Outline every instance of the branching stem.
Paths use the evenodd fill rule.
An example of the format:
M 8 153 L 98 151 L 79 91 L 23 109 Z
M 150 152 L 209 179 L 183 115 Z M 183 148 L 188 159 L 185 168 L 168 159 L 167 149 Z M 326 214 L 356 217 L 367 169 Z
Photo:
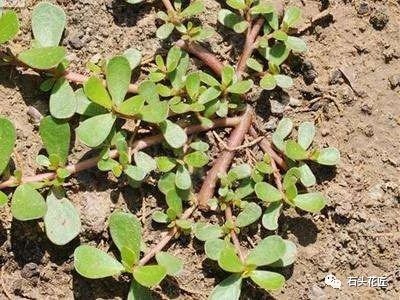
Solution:
M 241 248 L 239 240 L 237 235 L 234 229 L 231 229 L 230 234 L 232 241 L 241 261 L 244 262 L 245 260 L 245 255 Z M 225 207 L 225 215 L 226 221 L 233 222 L 233 220 L 232 209 L 230 205 L 227 205 L 226 209 Z

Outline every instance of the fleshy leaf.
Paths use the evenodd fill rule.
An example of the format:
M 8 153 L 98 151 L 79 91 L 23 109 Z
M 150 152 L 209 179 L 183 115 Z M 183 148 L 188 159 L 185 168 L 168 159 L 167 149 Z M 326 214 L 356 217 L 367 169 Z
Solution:
M 304 149 L 308 149 L 312 143 L 313 140 L 315 136 L 315 127 L 313 123 L 311 122 L 304 122 L 300 124 L 298 131 L 298 144 Z
M 136 263 L 138 260 L 140 255 L 141 237 L 141 224 L 137 217 L 131 213 L 127 213 L 120 211 L 116 211 L 111 214 L 109 221 L 109 226 L 112 239 L 115 244 L 123 257 L 125 256 L 124 252 L 128 249 L 132 252 L 133 256 L 133 261 L 127 262 L 131 265 Z
M 308 152 L 301 147 L 298 143 L 292 140 L 288 140 L 286 143 L 285 148 L 285 155 L 287 155 L 290 159 L 295 160 L 304 160 L 308 158 L 309 156 Z
M 217 98 L 221 94 L 221 90 L 219 88 L 212 86 L 211 86 L 202 93 L 199 97 L 199 103 L 204 104 L 205 104 Z
M 47 47 L 58 46 L 60 42 L 66 23 L 66 15 L 62 8 L 53 4 L 45 2 L 40 2 L 34 9 L 32 13 L 32 29 L 35 40 L 39 43 L 41 47 Z
M 209 299 L 212 300 L 238 300 L 241 294 L 242 278 L 239 274 L 232 274 L 221 282 L 213 289 L 212 294 L 211 294 Z
M 209 160 L 207 155 L 204 152 L 200 151 L 194 151 L 184 156 L 184 159 L 185 163 L 195 168 L 200 168 L 204 166 L 208 163 Z
M 157 168 L 156 161 L 149 155 L 144 152 L 140 151 L 139 151 L 134 154 L 134 160 L 137 166 L 144 170 L 147 173 L 149 173 Z
M 200 13 L 204 10 L 204 5 L 202 1 L 198 0 L 196 1 L 194 1 L 180 13 L 180 16 L 184 18 L 190 17 Z
M 316 160 L 319 164 L 331 166 L 336 165 L 339 163 L 340 159 L 340 153 L 336 148 L 330 147 L 329 148 L 325 148 L 319 151 L 319 154 Z
M 268 291 L 278 290 L 282 288 L 284 286 L 285 280 L 284 276 L 278 273 L 268 271 L 264 271 L 256 270 L 250 273 L 250 278 L 259 286 L 264 289 Z
M 276 87 L 277 83 L 275 78 L 276 77 L 270 74 L 265 74 L 260 81 L 260 87 L 266 90 L 272 90 Z
M 301 194 L 296 196 L 292 201 L 294 205 L 305 211 L 313 213 L 317 213 L 325 207 L 326 203 L 326 201 L 322 194 L 318 192 L 313 192 L 311 193 Z
M 18 33 L 19 29 L 19 21 L 17 15 L 14 11 L 8 10 L 4 10 L 2 16 L 0 13 L 0 44 L 2 44 L 10 40 Z
M 283 17 L 283 22 L 287 28 L 293 27 L 300 19 L 301 15 L 301 10 L 297 7 L 288 7 L 285 12 L 284 19 Z
M 227 91 L 231 93 L 238 94 L 243 94 L 249 91 L 253 85 L 253 81 L 251 80 L 244 80 L 233 84 L 232 85 L 228 87 Z
M 134 48 L 131 48 L 124 51 L 123 56 L 128 60 L 131 70 L 133 70 L 139 66 L 141 62 L 142 56 L 141 52 L 138 50 Z
M 281 209 L 283 205 L 281 202 L 273 202 L 275 203 L 270 203 L 270 204 L 265 211 L 262 218 L 262 223 L 263 227 L 269 230 L 276 230 L 278 227 L 278 221 L 281 211 Z
M 289 35 L 285 43 L 288 48 L 295 52 L 303 52 L 307 51 L 307 46 L 305 42 L 301 39 L 296 37 L 290 36 Z
M 83 88 L 79 88 L 79 89 L 75 91 L 75 97 L 77 101 L 77 107 L 76 111 L 78 114 L 90 117 L 101 114 L 107 113 L 107 110 L 103 107 L 89 100 L 85 94 Z
M 292 241 L 288 240 L 284 240 L 286 247 L 284 255 L 278 260 L 269 266 L 275 267 L 279 267 L 279 268 L 288 266 L 293 264 L 295 261 L 297 254 L 297 250 L 296 246 Z
M 172 170 L 176 165 L 176 160 L 172 158 L 166 156 L 162 156 L 156 158 L 157 169 L 161 171 L 162 172 L 168 172 Z
M 138 283 L 146 287 L 152 287 L 157 285 L 163 280 L 167 273 L 166 272 L 166 268 L 162 266 L 158 265 L 147 265 L 145 266 L 139 266 L 135 268 L 133 272 L 133 276 Z
M 253 70 L 258 72 L 262 72 L 263 71 L 263 67 L 262 64 L 260 64 L 257 60 L 253 58 L 249 58 L 246 63 L 247 66 Z
M 282 193 L 276 188 L 270 184 L 265 182 L 260 182 L 255 185 L 255 190 L 257 197 L 263 201 L 269 202 L 273 202 L 281 200 L 283 197 Z
M 224 270 L 228 272 L 235 273 L 239 273 L 243 271 L 244 267 L 238 256 L 235 251 L 234 247 L 230 245 L 226 245 L 224 249 L 221 251 L 218 259 L 218 263 L 220 267 Z
M 176 173 L 175 178 L 175 183 L 178 188 L 184 190 L 190 189 L 190 188 L 192 184 L 191 177 L 189 171 L 183 166 L 179 166 Z
M 253 223 L 259 219 L 262 213 L 262 210 L 260 206 L 254 202 L 247 202 L 244 207 L 242 211 L 239 214 L 236 219 L 236 225 L 239 227 L 245 227 Z
M 53 87 L 50 97 L 49 106 L 50 112 L 53 117 L 60 119 L 66 119 L 71 117 L 75 114 L 77 107 L 77 102 L 75 94 L 73 90 L 68 81 L 64 78 L 59 78 L 56 82 Z
M 257 246 L 252 249 L 249 253 L 246 259 L 246 264 L 248 265 L 263 266 L 268 265 L 280 259 L 284 255 L 286 247 L 283 239 L 279 236 L 276 235 L 272 235 L 265 238 L 258 243 Z
M 226 243 L 224 240 L 218 239 L 211 239 L 206 241 L 204 246 L 207 257 L 213 260 L 218 260 L 219 257 L 221 252 L 225 247 Z
M 143 108 L 141 111 L 141 115 L 143 120 L 150 123 L 154 123 L 156 124 L 161 123 L 166 120 L 168 116 L 169 106 L 167 101 L 160 101 L 158 102 L 152 103 L 145 106 Z
M 74 266 L 76 271 L 81 275 L 87 278 L 94 279 L 107 277 L 111 276 L 118 275 L 124 271 L 124 266 L 114 258 L 108 254 L 100 250 L 95 247 L 87 245 L 81 245 L 75 249 L 74 254 Z
M 1 191 L 0 192 L 0 208 L 4 207 L 8 202 L 8 196 L 4 193 Z
M 87 97 L 93 102 L 109 110 L 111 109 L 112 105 L 112 101 L 110 96 L 104 86 L 102 82 L 99 78 L 92 76 L 85 82 L 84 86 L 84 90 Z
M 165 23 L 157 29 L 156 34 L 157 38 L 161 39 L 165 39 L 169 37 L 175 27 L 172 23 Z
M 197 222 L 193 228 L 193 232 L 196 238 L 202 241 L 212 240 L 217 239 L 223 235 L 223 232 L 220 226 L 216 224 L 210 224 L 202 222 Z
M 182 260 L 166 252 L 161 251 L 156 254 L 156 260 L 159 265 L 165 267 L 166 271 L 167 274 L 171 276 L 177 276 L 181 272 L 183 268 L 183 264 Z
M 223 25 L 234 30 L 235 32 L 240 33 L 244 32 L 248 26 L 248 23 L 240 16 L 227 9 L 221 9 L 218 13 L 218 21 Z
M 151 81 L 147 80 L 145 80 L 139 85 L 138 90 L 139 95 L 141 95 L 148 104 L 158 104 L 160 100 L 159 96 L 157 92 L 157 88 L 155 83 Z
M 175 189 L 175 177 L 176 177 L 175 173 L 171 172 L 164 174 L 160 179 L 157 184 L 160 191 L 165 195 L 170 191 L 170 190 Z
M 25 64 L 34 69 L 45 70 L 51 69 L 56 67 L 62 62 L 65 57 L 66 53 L 65 48 L 61 47 L 47 47 L 45 48 L 33 48 L 20 53 L 18 56 L 18 59 Z
M 0 142 L 1 140 L 0 147 L 0 175 L 3 173 L 9 162 L 11 154 L 12 154 L 14 146 L 16 139 L 16 131 L 13 124 L 7 119 L 3 118 L 0 117 Z
M 123 56 L 116 56 L 109 61 L 107 65 L 107 70 L 106 74 L 107 86 L 114 104 L 118 105 L 122 103 L 127 93 L 131 78 L 131 68 L 128 60 Z
M 184 130 L 178 125 L 168 120 L 167 120 L 161 124 L 160 128 L 167 143 L 173 148 L 178 149 L 176 148 L 181 148 L 187 141 L 187 136 Z
M 277 85 L 280 87 L 284 89 L 288 89 L 289 88 L 293 85 L 293 81 L 291 77 L 285 75 L 277 74 L 279 75 L 274 75 L 275 80 Z
M 139 114 L 144 106 L 144 102 L 145 102 L 144 98 L 140 95 L 136 95 L 126 100 L 119 105 L 118 110 L 120 112 L 126 115 L 133 116 Z
M 300 179 L 302 184 L 306 187 L 310 187 L 316 184 L 316 179 L 314 175 L 308 165 L 302 162 L 298 168 L 298 169 L 300 172 Z
M 151 293 L 149 289 L 139 284 L 137 281 L 133 280 L 132 280 L 127 298 L 127 300 L 153 300 Z
M 250 177 L 252 169 L 251 168 L 248 164 L 241 164 L 232 168 L 228 173 L 228 177 L 230 181 L 231 182 L 232 182 L 236 180 L 240 180 L 245 178 Z
M 85 144 L 90 147 L 97 147 L 101 145 L 107 138 L 111 131 L 115 121 L 115 117 L 111 114 L 102 114 L 88 119 L 81 123 L 76 130 L 76 132 L 80 140 Z
M 46 234 L 50 241 L 57 245 L 64 245 L 68 243 L 74 239 L 79 233 L 81 229 L 81 223 L 79 214 L 77 210 L 73 204 L 66 198 L 57 198 L 53 191 L 46 197 L 47 211 L 44 217 L 44 222 L 46 230 Z
M 175 70 L 177 67 L 181 58 L 182 54 L 182 50 L 178 47 L 177 46 L 173 46 L 168 52 L 166 62 L 167 72 L 171 72 Z
M 176 189 L 170 189 L 166 195 L 166 200 L 168 207 L 174 211 L 176 216 L 180 216 L 182 213 L 182 200 Z
M 124 171 L 127 176 L 131 179 L 135 181 L 143 181 L 147 174 L 146 171 L 141 168 L 137 166 L 128 165 L 125 169 Z
M 30 185 L 28 184 L 22 184 L 16 188 L 12 198 L 11 207 L 11 211 L 14 218 L 21 221 L 26 221 L 41 218 L 45 215 L 47 207 L 44 199 L 41 194 Z
M 272 136 L 272 140 L 274 144 L 279 150 L 284 151 L 285 149 L 285 144 L 284 140 L 291 132 L 293 128 L 293 122 L 288 118 L 283 118 L 278 124 L 276 129 Z

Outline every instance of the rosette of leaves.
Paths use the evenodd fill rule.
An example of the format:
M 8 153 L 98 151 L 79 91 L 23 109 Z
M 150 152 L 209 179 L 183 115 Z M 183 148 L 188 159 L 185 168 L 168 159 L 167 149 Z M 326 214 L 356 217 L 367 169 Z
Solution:
M 186 220 L 181 220 L 178 218 L 182 215 L 183 209 L 183 201 L 187 201 L 191 196 L 192 181 L 191 174 L 197 169 L 204 167 L 209 161 L 209 159 L 206 153 L 209 147 L 208 144 L 201 141 L 197 141 L 190 144 L 189 147 L 192 150 L 185 153 L 180 149 L 180 150 L 175 151 L 180 158 L 161 156 L 156 158 L 157 168 L 160 172 L 164 173 L 158 182 L 158 189 L 165 195 L 168 208 L 166 212 L 156 211 L 153 215 L 153 221 L 160 223 L 169 223 L 171 227 L 175 225 L 179 226 L 182 230 L 190 230 L 191 226 L 190 222 Z
M 243 280 L 249 279 L 262 288 L 269 292 L 278 290 L 282 288 L 285 282 L 285 278 L 280 274 L 276 272 L 264 270 L 265 267 L 274 268 L 280 268 L 288 266 L 294 263 L 296 256 L 296 247 L 294 243 L 288 240 L 285 240 L 278 236 L 273 235 L 265 238 L 258 243 L 248 254 L 245 260 L 241 261 L 233 245 L 226 239 L 210 239 L 206 241 L 205 246 L 206 255 L 212 260 L 217 261 L 219 266 L 225 271 L 232 274 L 217 285 L 210 296 L 211 300 L 224 299 L 239 299 Z
M 3 44 L 9 41 L 16 36 L 19 30 L 19 21 L 17 15 L 14 11 L 10 10 L 5 10 L 1 12 L 0 13 L 0 44 Z
M 14 126 L 7 118 L 0 117 L 0 142 L 1 140 L 0 147 L 0 175 L 7 172 L 10 159 L 11 155 L 13 151 L 16 139 L 16 131 Z M 0 190 L 0 208 L 7 204 L 8 200 L 8 196 Z
M 228 65 L 223 67 L 221 74 L 221 83 L 212 76 L 204 72 L 200 72 L 200 80 L 209 87 L 201 93 L 198 98 L 198 103 L 205 105 L 204 116 L 208 118 L 215 114 L 221 117 L 226 117 L 229 109 L 237 108 L 241 101 L 240 96 L 248 92 L 253 87 L 253 82 L 251 79 L 245 80 L 239 80 L 236 75 L 233 67 Z
M 200 27 L 194 27 L 192 23 L 191 23 L 186 26 L 182 23 L 187 19 L 191 18 L 196 15 L 201 13 L 204 9 L 204 5 L 201 0 L 196 0 L 189 4 L 186 8 L 182 8 L 182 1 L 176 0 L 173 4 L 175 11 L 168 11 L 166 14 L 164 11 L 160 11 L 156 14 L 158 18 L 165 22 L 163 25 L 158 28 L 156 32 L 156 36 L 161 39 L 165 39 L 169 37 L 175 28 L 188 37 L 192 39 L 201 40 L 209 36 L 210 34 L 208 29 L 204 29 Z
M 165 252 L 161 252 L 157 253 L 156 258 L 157 264 L 143 266 L 139 262 L 142 246 L 142 239 L 141 224 L 137 217 L 130 213 L 126 213 L 121 211 L 114 211 L 109 218 L 109 226 L 111 237 L 119 251 L 120 256 L 120 260 L 118 260 L 107 253 L 95 247 L 88 245 L 82 245 L 75 249 L 74 256 L 74 262 L 75 270 L 81 275 L 87 278 L 94 279 L 120 275 L 122 273 L 129 273 L 133 276 L 128 299 L 151 299 L 149 288 L 156 286 L 164 279 L 166 275 L 175 276 L 182 270 L 183 264 L 181 260 Z

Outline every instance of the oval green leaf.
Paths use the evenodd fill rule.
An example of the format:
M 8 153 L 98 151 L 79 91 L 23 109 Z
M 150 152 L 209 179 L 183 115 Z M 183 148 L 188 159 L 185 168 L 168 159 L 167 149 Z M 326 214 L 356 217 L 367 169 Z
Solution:
M 26 221 L 41 218 L 46 214 L 46 209 L 47 209 L 45 201 L 41 194 L 30 185 L 28 184 L 22 184 L 16 188 L 12 198 L 11 207 L 11 211 L 14 218 L 21 221 Z
M 74 92 L 68 81 L 64 78 L 59 78 L 56 82 L 53 87 L 50 97 L 49 105 L 49 109 L 52 116 L 59 119 L 66 119 L 72 117 L 75 113 L 77 109 L 77 100 Z
M 34 48 L 27 50 L 23 52 L 18 55 L 18 59 L 23 63 L 34 69 L 47 70 L 52 69 L 56 67 L 64 60 L 66 53 L 65 48 L 61 47 L 47 47 L 45 48 Z
M 1 140 L 0 147 L 0 175 L 3 173 L 9 162 L 11 154 L 12 154 L 14 146 L 16 139 L 16 132 L 14 126 L 9 120 L 4 118 L 0 118 L 0 142 Z
M 81 141 L 85 144 L 90 147 L 97 147 L 101 145 L 106 139 L 110 133 L 115 121 L 115 117 L 111 114 L 102 114 L 88 119 L 81 123 L 76 130 L 77 135 Z

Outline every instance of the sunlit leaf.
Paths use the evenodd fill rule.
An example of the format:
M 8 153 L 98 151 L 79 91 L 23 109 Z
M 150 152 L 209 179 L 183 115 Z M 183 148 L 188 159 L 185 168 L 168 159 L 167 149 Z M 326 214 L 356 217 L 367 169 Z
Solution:
M 101 145 L 106 139 L 110 133 L 115 121 L 115 117 L 111 114 L 102 114 L 88 119 L 81 123 L 76 130 L 77 135 L 81 141 L 85 144 L 90 147 L 97 147 Z
M 221 251 L 218 259 L 218 263 L 220 267 L 224 270 L 228 272 L 235 273 L 239 273 L 243 271 L 244 267 L 241 261 L 235 251 L 234 247 L 230 245 L 226 245 L 224 249 Z
M 305 211 L 313 213 L 317 213 L 321 211 L 325 206 L 326 205 L 326 201 L 322 194 L 318 192 L 313 192 L 311 193 L 301 194 L 296 196 L 292 201 L 293 201 L 294 205 Z
M 263 266 L 268 265 L 280 259 L 284 255 L 286 247 L 283 239 L 279 236 L 275 235 L 272 235 L 265 238 L 258 243 L 257 246 L 252 249 L 249 253 L 246 259 L 246 264 L 251 265 L 259 266 Z
M 331 166 L 336 165 L 340 162 L 340 153 L 336 148 L 330 147 L 329 148 L 325 148 L 319 151 L 319 154 L 316 160 L 319 164 Z
M 2 15 L 1 13 L 0 16 L 0 44 L 2 44 L 10 40 L 18 33 L 19 29 L 19 21 L 17 15 L 14 11 L 9 10 L 5 10 Z
M 232 274 L 217 285 L 213 290 L 211 294 L 209 299 L 212 300 L 238 300 L 241 292 L 242 278 L 239 274 Z
M 123 56 L 118 56 L 111 58 L 107 65 L 106 76 L 107 83 L 107 87 L 109 91 L 114 104 L 118 105 L 122 103 L 127 93 L 131 78 L 131 68 L 128 60 Z
M 59 78 L 56 82 L 53 87 L 50 97 L 49 106 L 50 112 L 53 117 L 60 119 L 64 119 L 72 117 L 75 113 L 77 108 L 77 101 L 73 90 L 68 81 L 64 78 Z
M 3 118 L 0 117 L 0 142 L 1 140 L 0 147 L 0 175 L 3 173 L 9 162 L 11 154 L 12 154 L 14 146 L 16 139 L 16 131 L 13 124 L 7 119 Z
M 184 130 L 178 125 L 168 120 L 167 120 L 160 124 L 160 126 L 161 130 L 166 141 L 172 148 L 179 148 L 183 146 L 187 141 L 187 136 Z
M 269 230 L 276 230 L 278 227 L 278 221 L 281 211 L 281 209 L 283 205 L 281 202 L 274 202 L 269 204 L 262 217 L 262 223 L 263 227 Z
M 167 274 L 173 276 L 177 276 L 181 272 L 183 268 L 183 264 L 182 260 L 166 252 L 161 251 L 156 254 L 156 260 L 159 265 L 165 267 Z
M 304 122 L 300 124 L 298 131 L 298 144 L 304 149 L 308 149 L 312 143 L 313 140 L 315 136 L 315 127 L 313 123 L 311 122 Z
M 163 280 L 167 273 L 166 272 L 166 268 L 162 266 L 158 265 L 148 265 L 144 266 L 140 266 L 136 267 L 135 268 L 133 272 L 133 276 L 138 283 L 146 287 L 152 287 L 157 285 Z
M 236 219 L 236 225 L 239 227 L 245 227 L 253 223 L 259 219 L 262 213 L 262 211 L 261 207 L 257 204 L 253 202 L 247 202 L 240 213 L 238 215 Z
M 268 291 L 278 290 L 282 288 L 284 286 L 285 280 L 284 276 L 278 273 L 267 271 L 263 271 L 255 270 L 250 273 L 250 278 L 259 286 L 264 289 Z
M 26 221 L 41 218 L 45 215 L 47 209 L 45 201 L 41 194 L 30 185 L 28 184 L 22 184 L 16 188 L 13 195 L 11 205 L 11 212 L 14 218 L 21 221 Z
M 62 62 L 65 57 L 66 53 L 65 48 L 61 47 L 47 47 L 45 48 L 33 48 L 20 53 L 18 56 L 19 60 L 30 67 L 41 70 L 46 70 L 54 68 L 58 66 Z
M 263 201 L 269 202 L 273 202 L 281 200 L 283 197 L 282 193 L 276 188 L 270 184 L 265 182 L 260 182 L 255 185 L 255 190 L 257 197 Z

